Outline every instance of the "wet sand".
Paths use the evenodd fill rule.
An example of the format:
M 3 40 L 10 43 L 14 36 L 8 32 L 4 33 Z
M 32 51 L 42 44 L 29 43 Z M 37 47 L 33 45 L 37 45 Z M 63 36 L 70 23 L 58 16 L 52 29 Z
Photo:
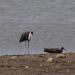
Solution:
M 39 54 L 25 55 L 10 55 L 0 56 L 0 75 L 75 75 L 75 53 L 62 53 L 66 56 L 64 57 L 59 57 L 61 58 L 57 57 L 56 56 L 58 55 L 60 54 Z M 48 60 L 49 58 L 53 58 L 53 60 L 49 61 Z

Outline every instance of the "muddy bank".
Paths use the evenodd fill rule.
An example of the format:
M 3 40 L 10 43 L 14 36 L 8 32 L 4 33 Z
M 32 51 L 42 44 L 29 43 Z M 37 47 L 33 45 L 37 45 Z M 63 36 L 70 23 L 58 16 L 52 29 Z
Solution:
M 27 55 L 10 55 L 0 56 L 0 75 L 75 75 L 75 53 L 65 53 L 61 55 L 59 54 L 41 54 Z

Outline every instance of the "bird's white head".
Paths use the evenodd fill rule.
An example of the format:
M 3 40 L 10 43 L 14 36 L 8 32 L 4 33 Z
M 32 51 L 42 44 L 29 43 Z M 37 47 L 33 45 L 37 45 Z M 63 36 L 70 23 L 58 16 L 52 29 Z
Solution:
M 28 40 L 31 40 L 32 38 L 33 32 L 29 32 Z

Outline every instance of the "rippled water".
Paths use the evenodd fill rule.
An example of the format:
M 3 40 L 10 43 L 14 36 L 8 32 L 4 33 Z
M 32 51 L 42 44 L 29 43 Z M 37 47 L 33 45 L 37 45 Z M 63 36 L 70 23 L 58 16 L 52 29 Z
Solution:
M 18 43 L 21 34 L 25 31 L 33 31 L 34 33 L 34 35 L 32 41 L 30 43 L 30 53 L 42 53 L 44 48 L 47 47 L 59 47 L 63 46 L 70 51 L 75 51 L 75 0 L 0 0 L 0 54 L 23 54 L 24 52 L 24 43 L 19 44 L 19 41 Z

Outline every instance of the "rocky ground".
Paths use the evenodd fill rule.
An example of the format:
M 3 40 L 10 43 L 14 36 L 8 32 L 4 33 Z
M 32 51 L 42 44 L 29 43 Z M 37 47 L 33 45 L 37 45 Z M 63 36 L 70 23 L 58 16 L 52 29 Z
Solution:
M 61 54 L 40 54 L 26 55 L 10 55 L 0 56 L 0 75 L 75 75 L 75 53 L 65 53 Z

